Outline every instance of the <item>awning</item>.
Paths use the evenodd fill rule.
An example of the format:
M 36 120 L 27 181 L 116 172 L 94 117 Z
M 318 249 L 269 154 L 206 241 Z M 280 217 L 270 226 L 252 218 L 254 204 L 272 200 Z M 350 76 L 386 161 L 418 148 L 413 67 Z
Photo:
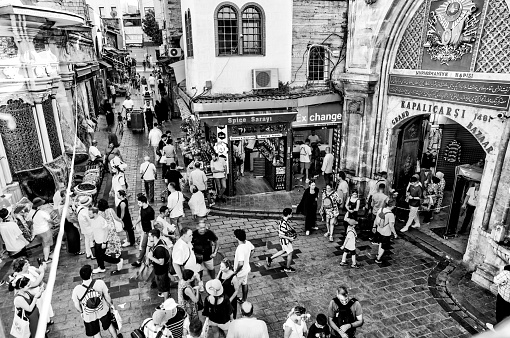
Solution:
M 104 61 L 100 60 L 101 61 L 98 61 L 101 68 L 106 68 L 108 70 L 112 69 L 112 65 Z
M 215 112 L 213 113 L 199 113 L 200 120 L 209 125 L 242 125 L 251 124 L 249 125 L 258 124 L 281 123 L 286 123 L 295 121 L 297 112 L 295 111 L 279 110 L 264 110 L 260 111 L 245 111 L 222 113 Z
M 173 68 L 176 80 L 177 85 L 178 84 L 184 80 L 186 79 L 185 68 L 185 61 L 183 60 L 176 62 L 169 65 L 169 66 Z
M 105 50 L 106 50 L 106 51 L 117 55 L 121 53 L 122 52 L 117 49 L 113 47 L 110 47 L 106 46 L 102 48 Z
M 460 165 L 456 167 L 457 169 L 457 175 L 462 176 L 470 180 L 480 182 L 482 178 L 483 173 L 483 169 L 479 167 L 471 165 Z

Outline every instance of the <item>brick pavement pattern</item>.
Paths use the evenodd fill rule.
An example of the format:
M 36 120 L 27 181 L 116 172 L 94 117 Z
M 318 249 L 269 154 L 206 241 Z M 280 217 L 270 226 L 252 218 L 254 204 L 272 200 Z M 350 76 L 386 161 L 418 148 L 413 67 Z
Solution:
M 237 243 L 232 235 L 235 228 L 243 228 L 256 248 L 251 264 L 249 301 L 254 304 L 256 317 L 268 323 L 271 338 L 283 336 L 282 325 L 290 308 L 298 304 L 303 305 L 314 318 L 319 313 L 327 313 L 327 305 L 335 295 L 337 286 L 344 284 L 349 287 L 351 295 L 357 298 L 362 304 L 365 324 L 358 332 L 358 337 L 395 337 L 458 338 L 470 336 L 435 300 L 428 287 L 429 274 L 437 264 L 436 259 L 419 248 L 403 240 L 395 241 L 389 257 L 380 267 L 375 262 L 377 247 L 364 240 L 358 243 L 358 259 L 362 266 L 359 270 L 339 266 L 342 240 L 331 243 L 319 233 L 304 237 L 304 221 L 293 221 L 300 235 L 295 243 L 296 250 L 293 265 L 298 271 L 289 275 L 283 271 L 283 261 L 280 257 L 269 270 L 265 266 L 265 258 L 279 249 L 276 230 L 277 219 L 257 219 L 210 216 L 206 222 L 220 239 L 222 256 L 233 259 Z M 147 318 L 161 301 L 156 292 L 146 283 L 137 282 L 130 278 L 138 271 L 129 265 L 136 259 L 137 248 L 130 248 L 121 252 L 126 264 L 121 274 L 111 276 L 112 266 L 107 266 L 107 272 L 95 276 L 104 280 L 110 289 L 111 296 L 123 319 L 122 333 L 126 337 Z M 70 298 L 72 290 L 80 281 L 79 268 L 85 264 L 97 265 L 83 256 L 77 257 L 62 254 L 52 303 L 55 313 L 54 324 L 48 337 L 54 338 L 67 337 L 80 338 L 85 337 L 83 323 Z M 127 175 L 131 195 L 130 206 L 134 220 L 137 214 L 136 195 L 144 190 L 139 178 L 138 167 L 146 153 L 152 154 L 147 145 L 147 134 L 134 134 L 126 129 L 120 150 L 128 164 Z M 5 292 L 0 302 L 0 312 L 5 329 L 11 330 L 13 311 L 13 294 Z M 160 178 L 156 185 L 156 209 L 163 205 L 157 198 L 164 186 Z M 0 278 L 10 271 L 11 260 L 0 264 Z M 179 120 L 163 128 L 171 128 L 176 138 L 179 133 Z M 194 226 L 195 222 L 188 217 L 182 224 Z M 176 289 L 171 289 L 171 297 L 177 298 Z M 31 260 L 35 263 L 36 251 Z M 267 228 L 273 229 L 268 236 Z M 162 170 L 158 166 L 159 176 Z

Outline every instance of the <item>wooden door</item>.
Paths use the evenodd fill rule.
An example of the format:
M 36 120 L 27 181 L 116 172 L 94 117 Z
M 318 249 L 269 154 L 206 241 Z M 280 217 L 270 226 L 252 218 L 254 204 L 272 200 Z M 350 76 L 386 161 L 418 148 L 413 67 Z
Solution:
M 416 174 L 417 162 L 421 155 L 421 147 L 423 143 L 422 136 L 423 132 L 422 131 L 423 117 L 419 116 L 408 122 L 402 129 L 399 136 L 399 144 L 397 150 L 397 158 L 394 172 L 395 174 L 395 183 L 394 187 L 398 190 L 404 189 L 407 185 L 411 176 Z

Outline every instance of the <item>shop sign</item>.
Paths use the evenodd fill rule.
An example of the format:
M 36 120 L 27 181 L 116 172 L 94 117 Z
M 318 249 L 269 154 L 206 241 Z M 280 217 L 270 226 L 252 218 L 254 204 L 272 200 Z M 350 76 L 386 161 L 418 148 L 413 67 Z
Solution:
M 257 138 L 260 139 L 277 138 L 279 138 L 283 136 L 283 134 L 279 133 L 277 134 L 267 134 L 257 135 Z
M 510 104 L 510 83 L 463 79 L 434 78 L 428 77 L 397 75 L 390 75 L 388 90 L 388 94 L 416 98 L 422 98 L 447 102 L 463 104 L 471 106 L 482 107 L 505 110 L 509 108 Z
M 293 126 L 302 126 L 313 125 L 332 124 L 341 123 L 342 119 L 342 112 L 341 105 L 337 102 L 334 103 L 324 104 L 316 106 L 304 107 L 298 108 L 298 113 L 297 117 L 296 122 L 293 123 Z
M 390 97 L 389 102 L 389 106 L 398 106 L 398 108 L 388 113 L 388 117 L 392 127 L 409 118 L 422 114 L 433 114 L 442 115 L 464 126 L 476 138 L 487 153 L 491 153 L 495 149 L 497 141 L 501 136 L 502 132 L 502 123 L 498 123 L 498 120 L 493 115 L 490 110 L 478 109 L 465 109 L 460 106 L 455 105 L 437 104 L 435 102 L 414 100 L 403 100 L 402 98 Z M 490 130 L 489 134 L 486 130 Z
M 256 135 L 248 135 L 246 136 L 231 136 L 230 139 L 232 141 L 243 140 L 256 139 Z
M 269 112 L 265 114 L 258 114 L 238 115 L 234 116 L 230 115 L 224 116 L 200 116 L 201 120 L 202 120 L 209 125 L 235 125 L 258 124 L 265 124 L 287 122 L 291 122 L 295 120 L 296 114 L 295 112 Z

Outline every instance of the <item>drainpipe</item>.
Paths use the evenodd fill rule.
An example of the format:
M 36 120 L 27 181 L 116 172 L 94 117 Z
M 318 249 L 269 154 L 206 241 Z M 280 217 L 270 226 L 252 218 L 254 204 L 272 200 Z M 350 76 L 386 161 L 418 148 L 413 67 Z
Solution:
M 505 121 L 505 127 L 502 139 L 502 143 L 500 144 L 499 151 L 496 161 L 496 166 L 494 172 L 492 183 L 490 189 L 487 203 L 482 223 L 482 229 L 486 231 L 488 230 L 489 224 L 491 217 L 495 199 L 496 194 L 500 180 L 503 168 L 505 157 L 510 139 L 510 123 L 507 117 Z M 507 218 L 507 215 L 504 215 L 503 221 Z M 508 210 L 505 210 L 505 214 L 508 214 Z

